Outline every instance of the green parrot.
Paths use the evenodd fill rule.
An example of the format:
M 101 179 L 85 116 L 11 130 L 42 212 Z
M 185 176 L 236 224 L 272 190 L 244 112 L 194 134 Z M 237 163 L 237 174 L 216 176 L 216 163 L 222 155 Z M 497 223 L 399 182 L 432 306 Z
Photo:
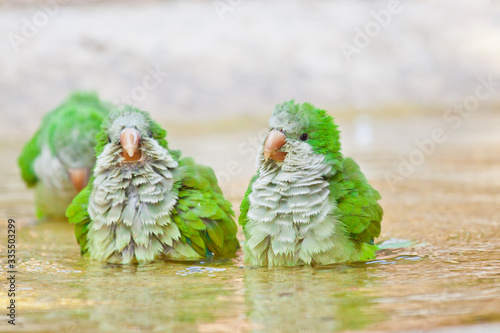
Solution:
M 270 131 L 258 154 L 258 172 L 251 181 L 240 208 L 241 212 L 239 219 L 246 238 L 244 246 L 245 262 L 250 265 L 265 266 L 324 265 L 341 262 L 365 261 L 373 258 L 377 249 L 373 239 L 380 235 L 383 210 L 377 202 L 381 197 L 370 185 L 354 160 L 342 156 L 339 132 L 332 118 L 326 111 L 319 109 L 308 103 L 297 104 L 292 100 L 276 107 L 269 121 Z
M 78 192 L 86 186 L 92 169 L 95 163 L 95 137 L 107 115 L 109 106 L 101 102 L 95 93 L 78 92 L 73 94 L 62 104 L 43 118 L 41 127 L 24 147 L 18 161 L 23 179 L 29 188 L 34 186 L 37 218 L 64 218 L 66 209 Z
M 83 255 L 89 255 L 92 259 L 113 263 L 147 263 L 161 257 L 174 260 L 197 260 L 214 256 L 228 258 L 234 255 L 239 246 L 236 236 L 237 229 L 230 203 L 224 198 L 212 169 L 195 163 L 192 158 L 181 158 L 180 152 L 169 149 L 165 138 L 166 132 L 145 112 L 129 106 L 124 106 L 110 113 L 109 118 L 103 125 L 97 137 L 96 165 L 88 186 L 73 200 L 66 213 L 70 223 L 75 224 L 75 234 Z

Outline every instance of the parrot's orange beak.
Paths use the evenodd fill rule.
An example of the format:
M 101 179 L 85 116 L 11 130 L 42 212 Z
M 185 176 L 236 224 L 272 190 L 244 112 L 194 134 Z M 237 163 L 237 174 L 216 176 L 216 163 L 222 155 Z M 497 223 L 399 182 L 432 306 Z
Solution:
M 286 154 L 285 152 L 280 151 L 281 147 L 286 143 L 286 139 L 285 135 L 281 132 L 277 130 L 272 130 L 268 136 L 265 142 L 264 147 L 264 157 L 266 162 L 270 158 L 276 161 L 284 161 Z
M 74 169 L 69 169 L 68 172 L 70 179 L 76 191 L 79 192 L 84 188 L 87 186 L 89 178 L 90 173 L 88 168 L 72 168 Z
M 136 129 L 132 128 L 124 128 L 120 134 L 120 142 L 123 149 L 122 156 L 126 162 L 133 162 L 138 161 L 142 158 L 142 154 L 139 148 L 140 148 L 141 135 Z

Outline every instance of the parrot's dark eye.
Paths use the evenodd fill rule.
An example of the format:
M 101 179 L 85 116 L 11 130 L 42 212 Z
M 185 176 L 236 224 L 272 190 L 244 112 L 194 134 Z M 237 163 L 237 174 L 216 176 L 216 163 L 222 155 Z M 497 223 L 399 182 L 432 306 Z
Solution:
M 108 135 L 108 143 L 111 143 L 111 139 Z
M 300 140 L 302 141 L 306 141 L 309 137 L 307 133 L 304 133 L 300 135 Z
M 150 130 L 148 134 L 151 139 L 153 136 L 152 130 L 151 132 Z

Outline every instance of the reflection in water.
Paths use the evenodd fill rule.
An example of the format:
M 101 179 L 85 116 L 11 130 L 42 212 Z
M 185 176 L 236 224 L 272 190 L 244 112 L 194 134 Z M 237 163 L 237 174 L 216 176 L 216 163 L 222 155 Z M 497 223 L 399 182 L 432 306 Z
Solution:
M 245 296 L 249 309 L 248 316 L 254 328 L 258 331 L 263 329 L 273 331 L 315 331 L 322 332 L 343 329 L 360 329 L 383 318 L 383 313 L 372 308 L 374 297 L 368 288 L 377 285 L 377 279 L 370 274 L 370 269 L 363 264 L 349 266 L 341 265 L 319 268 L 302 267 L 282 269 L 272 269 L 264 268 L 245 270 Z
M 398 167 L 398 154 L 407 155 L 414 141 L 422 132 L 415 119 L 380 122 L 374 118 L 373 147 L 361 154 L 376 186 L 383 192 L 386 215 L 381 241 L 392 237 L 414 240 L 408 244 L 392 239 L 375 259 L 365 264 L 337 265 L 321 268 L 254 269 L 243 268 L 241 254 L 232 262 L 177 263 L 161 262 L 145 266 L 111 266 L 94 263 L 80 256 L 71 225 L 49 221 L 27 225 L 34 217 L 33 196 L 20 181 L 16 161 L 19 149 L 0 147 L 3 157 L 0 161 L 0 217 L 14 217 L 18 225 L 18 292 L 19 316 L 13 329 L 0 320 L 0 332 L 67 332 L 124 331 L 194 332 L 302 331 L 362 330 L 366 332 L 411 330 L 415 332 L 450 327 L 446 332 L 470 332 L 468 325 L 481 325 L 484 332 L 500 332 L 500 273 L 499 156 L 498 116 L 477 114 L 466 122 L 459 138 L 452 131 L 448 141 L 395 190 L 390 189 L 384 179 L 384 172 Z M 230 191 L 242 195 L 248 182 L 248 174 L 243 173 L 228 184 Z M 0 279 L 5 277 L 6 242 L 0 241 Z M 6 220 L 0 220 L 0 240 L 6 238 Z M 6 293 L 0 292 L 0 306 L 8 300 Z M 235 197 L 233 202 L 235 209 L 242 197 Z M 214 139 L 207 136 L 207 144 L 212 144 Z M 395 136 L 403 145 L 394 144 Z M 226 154 L 234 159 L 238 154 Z M 240 164 L 246 163 L 242 154 Z M 390 153 L 381 147 L 390 147 Z M 431 130 L 435 124 L 428 122 Z M 243 132 L 241 140 L 249 133 Z
M 176 331 L 183 329 L 193 329 L 197 323 L 214 321 L 217 316 L 225 313 L 218 313 L 215 303 L 222 309 L 230 308 L 234 300 L 232 286 L 225 283 L 224 279 L 219 276 L 208 277 L 201 274 L 187 277 L 180 277 L 175 273 L 185 269 L 185 264 L 169 264 L 161 263 L 144 266 L 102 266 L 93 264 L 88 264 L 82 283 L 82 298 L 91 301 L 94 305 L 87 318 L 101 330 L 155 330 L 163 332 Z
M 228 318 L 233 324 L 237 322 L 243 300 L 235 291 L 240 288 L 234 276 L 241 275 L 241 270 L 231 263 L 213 262 L 184 263 L 180 262 L 159 262 L 143 266 L 131 265 L 114 265 L 97 263 L 80 257 L 72 233 L 72 226 L 48 221 L 22 230 L 23 259 L 19 266 L 20 276 L 20 285 L 23 289 L 19 296 L 19 302 L 24 309 L 19 319 L 27 328 L 42 327 L 48 330 L 56 327 L 79 331 L 84 328 L 107 331 L 155 331 L 166 332 L 184 330 L 195 330 L 198 325 L 214 322 L 219 318 Z M 191 275 L 185 272 L 197 272 Z
M 142 266 L 101 264 L 80 257 L 72 226 L 65 223 L 47 221 L 19 229 L 18 302 L 20 310 L 16 331 L 60 331 L 77 332 L 100 331 L 154 331 L 163 332 L 196 331 L 205 332 L 294 331 L 393 330 L 397 328 L 429 328 L 444 325 L 464 325 L 470 323 L 498 321 L 500 261 L 498 244 L 472 244 L 438 249 L 429 245 L 399 249 L 389 248 L 379 252 L 377 259 L 364 263 L 311 268 L 303 267 L 277 269 L 241 267 L 241 255 L 233 261 L 184 263 L 180 262 L 160 262 Z M 0 301 L 3 305 L 8 297 L 1 293 Z M 0 243 L 0 252 L 5 253 L 4 245 Z M 11 328 L 0 326 L 0 332 Z

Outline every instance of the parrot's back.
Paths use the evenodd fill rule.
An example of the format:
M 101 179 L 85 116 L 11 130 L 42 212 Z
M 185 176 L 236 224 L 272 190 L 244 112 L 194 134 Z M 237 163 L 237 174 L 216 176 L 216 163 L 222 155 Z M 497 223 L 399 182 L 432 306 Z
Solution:
M 62 105 L 49 113 L 43 118 L 41 126 L 32 138 L 24 147 L 18 160 L 22 177 L 28 187 L 34 187 L 38 218 L 46 217 L 63 218 L 67 206 L 78 192 L 86 183 L 95 162 L 95 137 L 109 110 L 109 106 L 101 102 L 95 93 L 73 93 Z

